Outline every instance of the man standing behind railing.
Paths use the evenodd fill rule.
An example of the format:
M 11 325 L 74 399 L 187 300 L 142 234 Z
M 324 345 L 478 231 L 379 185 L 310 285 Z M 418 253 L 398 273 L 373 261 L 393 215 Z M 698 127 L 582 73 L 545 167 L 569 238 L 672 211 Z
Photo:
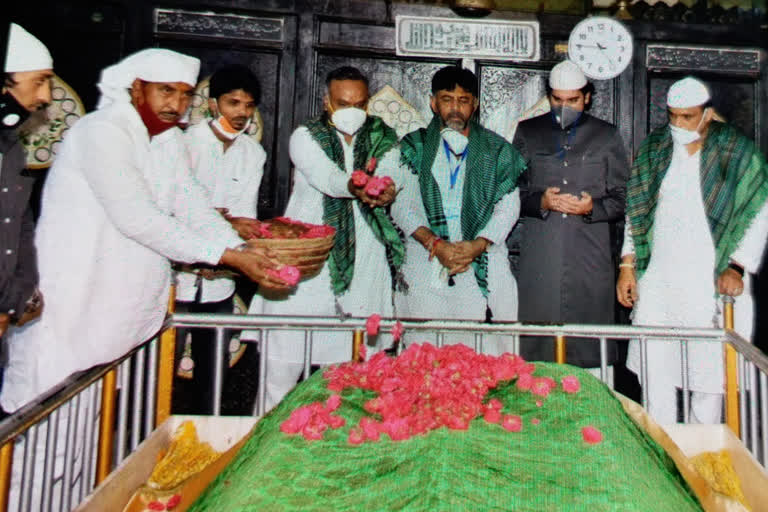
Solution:
M 42 308 L 42 296 L 37 289 L 38 275 L 34 237 L 34 220 L 29 200 L 35 178 L 25 172 L 26 163 L 24 152 L 18 138 L 17 129 L 32 112 L 41 108 L 51 101 L 52 57 L 48 50 L 40 41 L 16 24 L 10 24 L 6 51 L 0 46 L 5 61 L 2 88 L 0 96 L 0 252 L 0 332 L 0 341 L 13 322 L 19 327 L 40 315 Z M 0 358 L 0 366 L 5 363 L 5 343 Z M 0 30 L 6 30 L 6 26 L 0 26 Z
M 675 83 L 670 87 L 667 100 L 669 124 L 652 132 L 640 146 L 628 184 L 625 237 L 617 289 L 618 299 L 625 307 L 634 307 L 633 324 L 696 327 L 720 326 L 717 294 L 740 296 L 735 309 L 736 328 L 746 339 L 750 339 L 753 323 L 749 273 L 757 271 L 768 231 L 768 165 L 753 143 L 727 124 L 715 121 L 708 88 L 699 80 L 689 77 Z M 723 385 L 723 353 L 721 344 L 712 342 L 690 342 L 688 346 L 688 380 L 691 391 L 691 420 L 700 423 L 716 423 L 721 421 Z M 647 342 L 648 410 L 662 424 L 677 422 L 676 387 L 682 387 L 680 343 L 658 340 Z M 636 340 L 630 344 L 627 367 L 640 373 L 640 347 Z
M 262 252 L 242 247 L 242 240 L 210 203 L 201 186 L 192 178 L 177 123 L 187 109 L 199 70 L 199 60 L 172 51 L 154 48 L 141 51 L 104 70 L 99 85 L 102 94 L 96 111 L 85 116 L 71 129 L 47 179 L 43 194 L 42 213 L 36 234 L 40 272 L 40 287 L 46 297 L 46 312 L 39 321 L 15 332 L 9 341 L 9 361 L 0 406 L 12 412 L 73 373 L 112 360 L 154 335 L 159 330 L 165 315 L 171 276 L 170 260 L 231 265 L 266 287 L 287 289 L 284 283 L 269 277 L 265 269 L 278 267 L 278 263 Z

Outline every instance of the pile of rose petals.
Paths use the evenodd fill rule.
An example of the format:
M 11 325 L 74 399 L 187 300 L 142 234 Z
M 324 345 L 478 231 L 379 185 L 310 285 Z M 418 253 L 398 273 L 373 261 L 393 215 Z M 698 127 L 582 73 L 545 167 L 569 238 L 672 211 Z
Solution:
M 289 265 L 283 265 L 279 270 L 269 269 L 266 272 L 272 277 L 282 281 L 291 286 L 297 286 L 301 276 L 299 269 L 297 267 Z
M 297 238 L 302 239 L 324 238 L 335 233 L 335 229 L 331 226 L 306 223 L 287 217 L 278 217 L 271 220 L 279 223 L 296 225 L 305 228 Z M 259 238 L 269 239 L 276 237 L 270 230 L 271 225 L 270 221 L 259 222 Z
M 374 198 L 378 197 L 390 186 L 394 184 L 394 181 L 388 176 L 372 176 L 363 171 L 357 170 L 352 173 L 351 178 L 353 185 L 358 188 L 364 188 L 367 195 Z
M 473 420 L 481 416 L 489 423 L 498 424 L 507 431 L 519 432 L 524 428 L 521 416 L 502 413 L 503 404 L 496 398 L 486 401 L 486 394 L 502 382 L 517 379 L 516 386 L 518 390 L 531 393 L 536 399 L 537 405 L 558 386 L 552 378 L 533 376 L 535 366 L 516 355 L 506 354 L 497 357 L 477 353 L 465 345 L 450 345 L 440 348 L 427 343 L 410 345 L 400 356 L 393 358 L 381 352 L 362 363 L 351 362 L 329 367 L 324 373 L 328 389 L 334 393 L 326 404 L 316 403 L 296 409 L 280 428 L 283 432 L 302 435 L 309 440 L 322 439 L 326 428 L 340 428 L 344 421 L 330 414 L 339 406 L 341 392 L 347 388 L 358 388 L 376 392 L 377 396 L 367 401 L 363 407 L 370 414 L 351 427 L 347 439 L 351 445 L 378 441 L 384 433 L 393 441 L 399 441 L 443 427 L 456 430 L 467 430 Z M 561 380 L 563 392 L 576 393 L 580 386 L 578 378 L 569 375 Z M 599 442 L 590 430 L 588 442 Z M 535 419 L 530 422 L 538 425 L 541 420 Z

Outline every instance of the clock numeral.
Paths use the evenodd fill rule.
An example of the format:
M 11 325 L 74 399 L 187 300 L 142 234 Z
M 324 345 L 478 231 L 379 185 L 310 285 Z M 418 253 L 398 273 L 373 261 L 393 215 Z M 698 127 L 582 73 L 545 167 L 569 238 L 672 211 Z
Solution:
M 620 50 L 621 52 L 625 52 L 626 48 L 623 44 L 621 47 L 620 45 Z
M 617 62 L 621 63 L 622 61 L 622 56 L 618 56 L 617 61 Z
M 605 26 L 605 24 L 604 23 L 600 23 L 597 25 L 599 30 L 602 31 L 604 30 Z
M 619 42 L 623 41 L 623 37 L 622 35 L 618 35 L 617 37 L 617 41 Z
M 580 60 L 583 61 L 585 60 L 585 56 L 583 55 L 584 54 L 580 55 Z
M 594 31 L 594 27 L 590 26 L 588 26 L 587 29 L 588 32 L 592 33 Z
M 593 64 L 592 62 L 588 62 L 587 64 L 590 69 L 591 69 L 591 68 Z
M 604 70 L 604 69 L 601 65 L 598 69 L 598 70 L 601 74 Z
M 582 33 L 578 35 L 581 40 L 585 40 L 587 39 L 587 35 L 583 33 Z

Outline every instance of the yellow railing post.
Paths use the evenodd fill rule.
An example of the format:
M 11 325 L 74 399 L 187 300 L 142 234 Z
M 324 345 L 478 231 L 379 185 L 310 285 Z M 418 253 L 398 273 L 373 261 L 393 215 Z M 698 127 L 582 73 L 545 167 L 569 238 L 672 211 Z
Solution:
M 171 327 L 162 333 L 160 339 L 156 396 L 156 426 L 162 423 L 171 415 L 171 405 L 174 373 L 176 338 L 176 327 Z M 171 314 L 175 312 L 175 286 L 172 286 L 170 293 L 168 305 L 168 313 Z
M 103 380 L 101 403 L 101 412 L 100 416 L 96 475 L 95 482 L 97 486 L 100 483 L 108 476 L 111 471 L 112 465 L 112 458 L 114 439 L 114 431 L 116 412 L 115 408 L 116 400 L 116 393 L 117 371 L 115 367 L 104 375 Z
M 364 341 L 364 331 L 360 330 L 355 330 L 353 333 L 352 359 L 353 362 L 362 362 L 361 351 Z
M 555 353 L 554 355 L 556 363 L 561 364 L 566 363 L 566 339 L 564 335 L 559 335 L 555 337 Z
M 725 381 L 726 423 L 732 430 L 736 436 L 740 436 L 739 390 L 738 387 L 738 359 L 736 349 L 729 343 L 725 343 L 725 369 L 726 377 Z M 723 296 L 724 308 L 724 326 L 726 330 L 731 331 L 734 329 L 734 298 L 729 296 Z
M 12 467 L 14 444 L 14 440 L 12 439 L 4 444 L 0 450 L 0 512 L 6 512 L 9 504 L 9 495 L 12 476 Z

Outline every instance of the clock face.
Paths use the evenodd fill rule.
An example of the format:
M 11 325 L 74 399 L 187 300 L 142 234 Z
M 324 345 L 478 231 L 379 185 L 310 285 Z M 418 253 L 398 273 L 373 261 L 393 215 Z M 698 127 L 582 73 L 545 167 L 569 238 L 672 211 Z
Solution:
M 568 50 L 569 58 L 579 66 L 587 77 L 600 80 L 610 79 L 619 75 L 630 63 L 633 53 L 632 35 L 622 23 L 612 17 L 588 17 L 577 24 L 572 31 L 569 38 Z

